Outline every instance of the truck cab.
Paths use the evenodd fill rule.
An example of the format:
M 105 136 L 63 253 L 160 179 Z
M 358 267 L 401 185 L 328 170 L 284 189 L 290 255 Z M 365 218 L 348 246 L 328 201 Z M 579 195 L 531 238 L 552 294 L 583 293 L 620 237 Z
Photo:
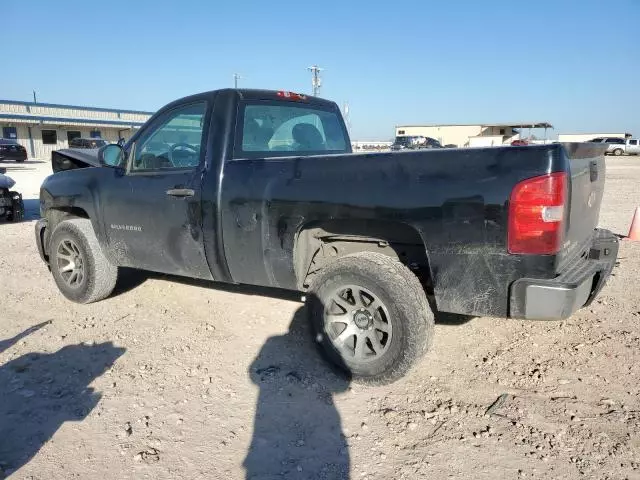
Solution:
M 628 155 L 640 155 L 640 140 L 631 138 L 633 139 L 627 139 L 626 142 L 626 149 L 625 153 Z

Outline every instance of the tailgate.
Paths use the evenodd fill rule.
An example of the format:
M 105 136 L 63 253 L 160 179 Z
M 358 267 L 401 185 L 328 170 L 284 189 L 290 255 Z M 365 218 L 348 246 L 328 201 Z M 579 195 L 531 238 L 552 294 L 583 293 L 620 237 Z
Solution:
M 569 184 L 568 201 L 568 218 L 562 250 L 558 256 L 557 271 L 561 271 L 565 265 L 576 257 L 582 255 L 590 246 L 594 231 L 598 224 L 600 208 L 604 190 L 605 176 L 606 169 L 604 156 L 607 146 L 591 143 L 564 143 L 563 146 L 568 156 L 571 180 Z

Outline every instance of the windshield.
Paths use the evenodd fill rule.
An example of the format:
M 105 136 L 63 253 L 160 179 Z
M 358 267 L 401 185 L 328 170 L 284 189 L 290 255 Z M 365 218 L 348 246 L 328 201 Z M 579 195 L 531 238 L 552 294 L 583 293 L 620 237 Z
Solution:
M 262 101 L 243 105 L 241 109 L 242 127 L 236 147 L 237 156 L 257 158 L 261 157 L 288 156 L 303 152 L 308 155 L 328 153 L 348 153 L 348 143 L 346 133 L 338 112 L 328 108 L 303 104 L 298 105 L 288 102 Z

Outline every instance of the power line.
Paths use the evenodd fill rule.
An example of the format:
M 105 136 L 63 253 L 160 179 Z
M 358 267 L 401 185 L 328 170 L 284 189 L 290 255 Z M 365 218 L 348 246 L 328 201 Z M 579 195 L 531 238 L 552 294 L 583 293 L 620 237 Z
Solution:
M 308 67 L 308 71 L 312 71 L 312 88 L 313 96 L 318 96 L 320 89 L 322 85 L 322 80 L 320 76 L 320 72 L 324 70 L 317 65 L 313 65 L 310 67 Z

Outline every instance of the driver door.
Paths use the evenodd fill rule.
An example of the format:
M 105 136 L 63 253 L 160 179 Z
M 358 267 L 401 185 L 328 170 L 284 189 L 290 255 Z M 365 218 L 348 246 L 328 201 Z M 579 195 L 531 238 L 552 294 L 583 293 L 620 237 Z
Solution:
M 101 190 L 101 201 L 110 254 L 117 260 L 118 265 L 172 274 L 211 279 L 204 252 L 201 209 L 201 179 L 206 131 L 207 103 L 202 101 L 178 106 L 166 112 L 144 128 L 132 144 L 128 146 L 126 171 L 114 171 L 114 175 Z

